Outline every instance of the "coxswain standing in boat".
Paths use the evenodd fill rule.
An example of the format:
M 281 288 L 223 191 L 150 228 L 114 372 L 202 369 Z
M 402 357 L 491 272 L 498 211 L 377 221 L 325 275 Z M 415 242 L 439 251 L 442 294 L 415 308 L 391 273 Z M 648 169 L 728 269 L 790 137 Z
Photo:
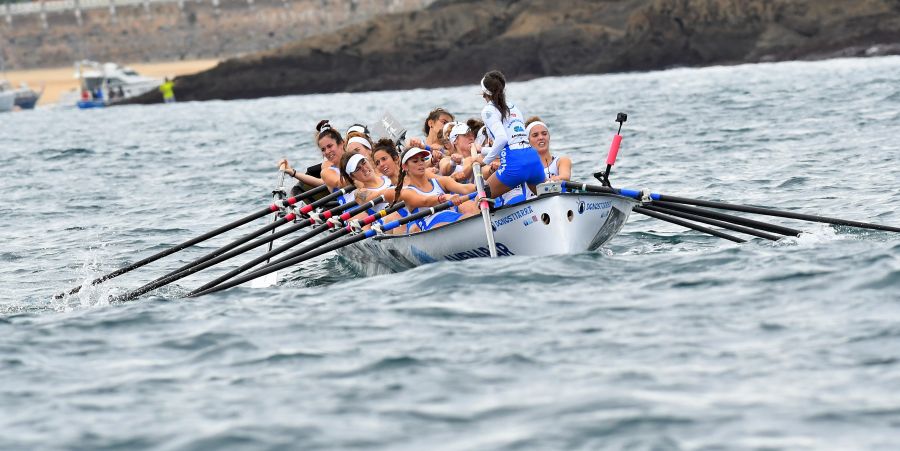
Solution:
M 477 205 L 473 201 L 469 201 L 464 195 L 475 191 L 475 184 L 460 184 L 449 177 L 432 175 L 428 170 L 430 166 L 430 151 L 417 147 L 410 147 L 401 155 L 401 172 L 395 191 L 395 200 L 401 200 L 405 202 L 407 210 L 411 213 L 416 213 L 422 208 L 426 208 L 438 205 L 447 201 L 451 201 L 457 206 L 452 210 L 445 210 L 407 225 L 408 232 L 413 232 L 429 230 L 479 213 Z
M 531 145 L 537 152 L 545 169 L 545 173 L 547 180 L 558 181 L 563 180 L 568 181 L 571 177 L 572 162 L 570 158 L 566 156 L 553 156 L 550 150 L 550 136 L 548 127 L 539 117 L 535 116 L 530 118 L 526 121 L 526 130 Z
M 482 95 L 488 104 L 482 110 L 481 117 L 493 142 L 493 146 L 482 149 L 485 165 L 499 158 L 500 163 L 495 173 L 488 178 L 486 188 L 488 197 L 498 197 L 523 183 L 527 184 L 530 191 L 536 192 L 536 185 L 545 181 L 546 176 L 539 155 L 529 142 L 525 127 L 523 114 L 516 106 L 507 103 L 505 93 L 506 78 L 499 70 L 486 73 L 481 82 Z

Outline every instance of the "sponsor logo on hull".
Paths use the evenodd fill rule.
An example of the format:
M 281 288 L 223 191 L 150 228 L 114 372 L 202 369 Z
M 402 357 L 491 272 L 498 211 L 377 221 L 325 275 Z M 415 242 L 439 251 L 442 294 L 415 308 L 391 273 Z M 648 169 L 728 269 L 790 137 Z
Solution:
M 493 221 L 494 228 L 499 228 L 507 224 L 511 223 L 528 215 L 533 213 L 533 210 L 531 206 L 527 206 L 497 220 Z
M 473 258 L 481 258 L 490 256 L 490 250 L 486 247 L 482 247 L 462 252 L 444 256 L 445 260 L 456 261 L 460 261 Z M 496 246 L 498 256 L 511 256 L 516 255 L 503 244 L 498 242 Z

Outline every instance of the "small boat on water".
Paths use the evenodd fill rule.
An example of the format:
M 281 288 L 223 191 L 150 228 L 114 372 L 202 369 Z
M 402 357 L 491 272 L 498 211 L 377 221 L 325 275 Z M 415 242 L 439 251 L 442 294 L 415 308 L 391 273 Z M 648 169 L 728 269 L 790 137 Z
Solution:
M 14 98 L 14 104 L 13 108 L 26 109 L 33 109 L 43 92 L 43 88 L 40 92 L 34 90 L 24 83 L 20 83 L 20 87 L 14 88 L 7 80 L 2 80 L 0 83 L 0 93 L 12 93 Z
M 596 250 L 620 232 L 638 201 L 621 195 L 580 192 L 562 192 L 561 183 L 547 183 L 539 186 L 539 195 L 524 202 L 499 208 L 491 212 L 491 220 L 498 256 L 541 256 L 578 253 Z M 481 216 L 474 216 L 435 229 L 403 235 L 384 234 L 340 248 L 336 252 L 368 276 L 401 271 L 425 264 L 441 261 L 458 261 L 489 256 L 484 230 L 485 226 Z
M 10 91 L 0 91 L 0 113 L 4 112 L 8 112 L 13 110 L 15 106 L 15 100 L 16 96 L 14 92 Z
M 91 61 L 81 61 L 75 64 L 76 70 L 75 77 L 80 80 L 80 90 L 75 105 L 82 109 L 101 108 L 122 100 L 133 98 L 158 88 L 162 84 L 162 80 L 140 75 L 131 68 L 121 66 L 115 63 L 99 63 Z

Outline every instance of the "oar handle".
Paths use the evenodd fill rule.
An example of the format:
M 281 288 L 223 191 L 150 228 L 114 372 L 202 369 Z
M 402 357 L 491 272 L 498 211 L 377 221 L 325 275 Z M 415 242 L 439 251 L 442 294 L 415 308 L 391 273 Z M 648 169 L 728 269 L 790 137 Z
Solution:
M 351 243 L 365 239 L 375 235 L 377 231 L 371 230 L 356 235 L 349 240 L 327 246 L 320 246 L 352 232 L 349 226 L 335 232 L 330 236 L 312 245 L 319 248 L 289 258 L 285 257 L 253 272 L 205 290 L 190 294 L 191 297 L 204 295 L 230 288 L 304 261 Z M 432 207 L 421 212 L 403 218 L 406 222 L 424 217 L 435 212 L 448 208 L 454 204 L 449 200 L 440 206 Z M 386 210 L 381 210 L 363 220 L 371 223 L 404 206 L 403 202 L 398 202 Z M 384 230 L 391 230 L 385 225 Z

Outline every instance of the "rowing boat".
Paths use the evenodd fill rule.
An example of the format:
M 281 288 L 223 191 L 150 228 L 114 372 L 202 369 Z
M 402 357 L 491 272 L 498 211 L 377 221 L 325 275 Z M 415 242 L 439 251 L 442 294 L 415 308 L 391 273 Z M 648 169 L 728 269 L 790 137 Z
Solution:
M 562 192 L 559 183 L 546 183 L 539 186 L 539 195 L 524 202 L 499 208 L 491 212 L 491 222 L 496 242 L 498 256 L 540 256 L 578 253 L 596 250 L 620 232 L 637 201 L 621 195 L 583 192 Z M 372 275 L 396 272 L 439 261 L 458 261 L 489 256 L 482 216 L 473 216 L 444 226 L 425 231 L 401 235 L 384 234 L 340 248 L 337 252 L 365 275 Z

